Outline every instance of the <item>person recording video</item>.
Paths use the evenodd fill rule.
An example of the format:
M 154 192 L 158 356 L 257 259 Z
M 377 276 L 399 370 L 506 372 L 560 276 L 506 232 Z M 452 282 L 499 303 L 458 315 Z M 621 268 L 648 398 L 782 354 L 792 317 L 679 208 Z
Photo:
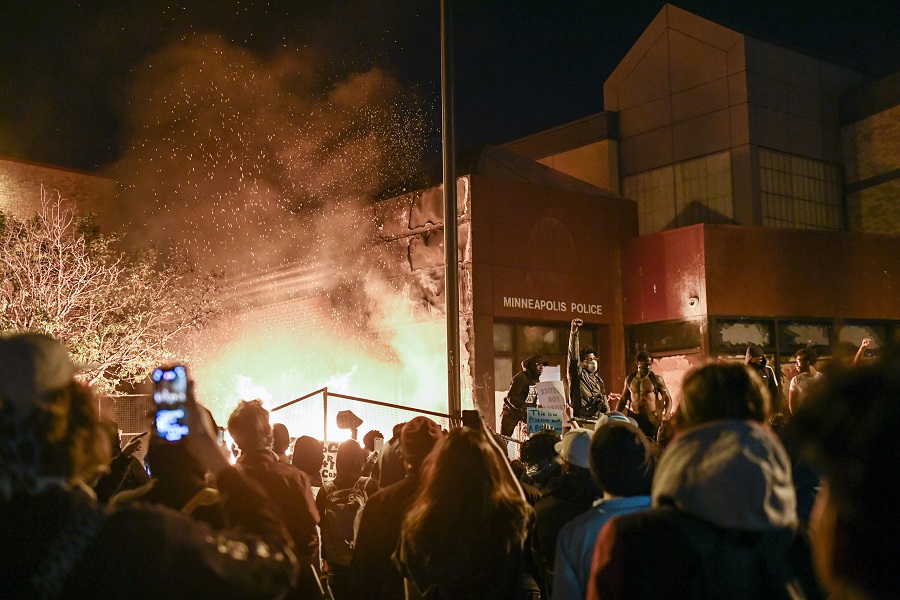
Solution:
M 45 335 L 29 333 L 0 338 L 0 531 L 9 550 L 0 556 L 0 574 L 4 597 L 23 598 L 139 597 L 144 598 L 199 597 L 279 598 L 291 585 L 296 573 L 296 562 L 281 520 L 263 493 L 230 465 L 216 443 L 216 436 L 194 397 L 192 385 L 188 382 L 178 431 L 183 434 L 179 442 L 216 478 L 231 527 L 220 531 L 173 510 L 137 505 L 107 511 L 99 508 L 89 484 L 109 462 L 109 444 L 99 424 L 91 391 L 75 379 L 78 369 L 61 343 Z

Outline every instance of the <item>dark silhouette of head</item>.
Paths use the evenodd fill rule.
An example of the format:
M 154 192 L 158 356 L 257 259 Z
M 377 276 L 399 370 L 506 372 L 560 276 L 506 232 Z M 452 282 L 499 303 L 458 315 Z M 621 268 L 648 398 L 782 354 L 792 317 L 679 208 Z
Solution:
M 300 470 L 314 477 L 320 474 L 323 464 L 325 454 L 323 444 L 319 441 L 309 436 L 299 436 L 294 443 L 292 457 L 292 464 Z
M 0 337 L 0 477 L 16 485 L 29 486 L 42 477 L 80 478 L 90 482 L 110 460 L 110 439 L 99 425 L 94 397 L 89 389 L 72 378 L 78 369 L 61 343 L 46 335 L 29 333 Z
M 561 436 L 554 430 L 549 429 L 537 433 L 533 435 L 522 444 L 520 452 L 521 460 L 527 465 L 531 467 L 553 460 L 558 454 L 555 448 L 556 444 L 561 441 Z
M 290 435 L 286 426 L 280 423 L 277 423 L 272 426 L 273 438 L 273 450 L 276 454 L 283 455 L 285 454 L 290 444 Z
M 362 448 L 356 440 L 348 439 L 341 443 L 338 447 L 335 460 L 335 468 L 336 476 L 351 474 L 359 474 L 362 470 L 367 458 L 367 454 Z
M 744 365 L 731 363 L 714 363 L 697 368 L 687 375 L 683 383 L 683 397 L 678 409 L 678 428 L 684 429 L 712 421 L 724 419 L 738 419 L 765 422 L 769 413 L 769 396 L 762 380 Z
M 612 495 L 626 497 L 650 494 L 651 486 L 655 463 L 652 447 L 645 434 L 637 427 L 629 423 L 613 421 L 608 421 L 594 433 L 590 447 L 590 470 L 599 488 Z
M 412 471 L 417 471 L 438 442 L 442 439 L 443 434 L 439 425 L 427 417 L 419 416 L 409 421 L 403 428 L 400 435 L 400 443 L 401 455 Z
M 810 534 L 817 573 L 835 597 L 861 597 L 883 599 L 900 597 L 900 579 L 889 575 L 900 562 L 900 514 L 891 498 L 896 498 L 895 486 L 900 476 L 900 437 L 896 433 L 900 420 L 900 358 L 896 354 L 885 356 L 882 362 L 838 373 L 809 395 L 786 427 L 805 449 L 808 456 L 823 469 L 827 485 L 820 489 L 810 523 Z M 857 594 L 845 594 L 848 589 Z

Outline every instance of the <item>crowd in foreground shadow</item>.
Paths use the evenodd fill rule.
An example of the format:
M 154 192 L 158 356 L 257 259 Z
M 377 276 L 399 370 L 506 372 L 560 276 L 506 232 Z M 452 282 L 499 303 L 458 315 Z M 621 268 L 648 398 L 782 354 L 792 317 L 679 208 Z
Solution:
M 216 424 L 187 387 L 184 437 L 176 442 L 148 433 L 147 473 L 134 455 L 141 438 L 120 446 L 116 429 L 98 421 L 91 391 L 77 381 L 77 369 L 60 343 L 43 335 L 21 334 L 0 338 L 0 536 L 5 548 L 0 559 L 0 598 L 325 598 L 400 599 L 839 598 L 884 599 L 900 597 L 900 583 L 892 571 L 900 562 L 900 524 L 892 490 L 900 467 L 900 442 L 893 431 L 900 422 L 900 363 L 894 354 L 811 382 L 791 420 L 771 422 L 771 394 L 765 378 L 751 365 L 719 363 L 702 366 L 686 376 L 670 435 L 651 442 L 631 415 L 608 410 L 597 417 L 595 428 L 535 434 L 521 447 L 521 461 L 509 461 L 505 442 L 476 417 L 447 432 L 426 416 L 398 424 L 382 448 L 379 431 L 340 444 L 334 480 L 322 480 L 323 444 L 305 435 L 292 440 L 284 425 L 274 425 L 260 401 L 240 402 L 226 424 L 240 452 L 234 465 L 218 441 Z

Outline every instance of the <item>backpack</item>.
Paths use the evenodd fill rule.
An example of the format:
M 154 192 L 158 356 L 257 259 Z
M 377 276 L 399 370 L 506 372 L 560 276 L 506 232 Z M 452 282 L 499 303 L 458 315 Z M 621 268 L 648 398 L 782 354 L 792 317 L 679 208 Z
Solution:
M 333 484 L 328 484 L 331 488 L 326 487 L 327 492 L 320 524 L 322 540 L 323 558 L 330 563 L 349 567 L 354 546 L 355 532 L 362 509 L 368 499 L 364 488 L 367 478 L 360 478 L 352 488 L 337 490 L 333 488 Z

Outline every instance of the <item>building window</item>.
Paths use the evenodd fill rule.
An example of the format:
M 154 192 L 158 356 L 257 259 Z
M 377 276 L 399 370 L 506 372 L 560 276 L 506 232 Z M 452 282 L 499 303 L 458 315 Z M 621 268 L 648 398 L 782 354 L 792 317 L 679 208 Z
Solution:
M 723 152 L 698 159 L 675 164 L 675 193 L 677 217 L 678 227 L 702 223 L 733 223 L 732 182 L 730 156 L 730 152 Z
M 495 322 L 493 326 L 494 348 L 494 391 L 506 392 L 514 375 L 521 371 L 521 363 L 530 356 L 539 355 L 550 363 L 548 369 L 559 369 L 559 379 L 565 381 L 565 375 L 570 325 L 537 325 L 521 323 Z M 586 326 L 581 328 L 579 336 L 581 347 L 597 347 L 597 333 L 594 327 Z
M 624 178 L 622 183 L 624 196 L 636 201 L 638 205 L 639 231 L 640 235 L 662 231 L 675 222 L 674 182 L 674 168 L 670 166 Z
M 730 152 L 726 151 L 623 178 L 622 183 L 623 195 L 638 202 L 639 230 L 641 235 L 699 223 L 733 223 L 732 177 L 731 173 Z
M 779 343 L 780 349 L 783 354 L 793 353 L 804 347 L 812 348 L 820 355 L 828 353 L 831 345 L 832 333 L 831 323 L 820 323 L 799 321 L 797 322 L 787 321 L 779 323 Z
M 762 221 L 763 226 L 801 229 L 840 230 L 842 226 L 842 192 L 839 166 L 798 156 L 766 150 L 760 150 L 760 178 Z
M 712 328 L 713 335 L 711 341 L 713 350 L 721 354 L 739 354 L 745 352 L 747 347 L 752 344 L 757 345 L 767 350 L 774 350 L 775 346 L 774 323 L 768 320 L 754 320 L 741 318 L 739 319 L 716 319 L 715 323 Z

